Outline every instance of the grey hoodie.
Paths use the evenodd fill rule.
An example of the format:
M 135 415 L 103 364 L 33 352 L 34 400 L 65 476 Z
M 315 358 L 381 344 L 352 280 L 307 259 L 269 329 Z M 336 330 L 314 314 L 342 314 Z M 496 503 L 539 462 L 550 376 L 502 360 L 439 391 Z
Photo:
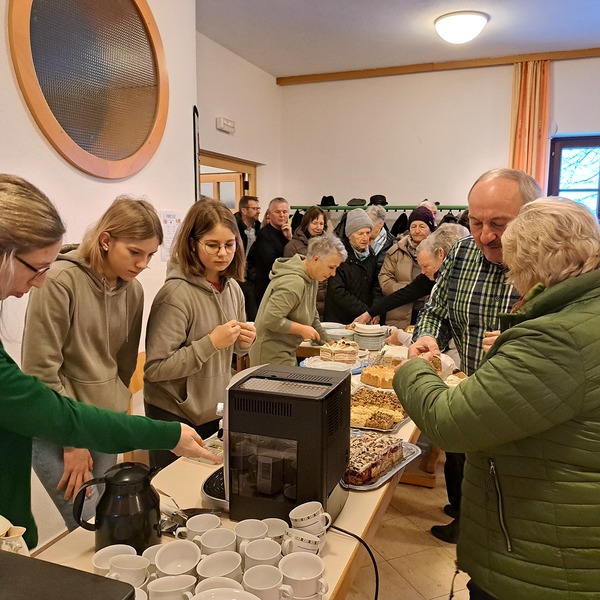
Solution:
M 128 411 L 131 394 L 128 389 L 130 379 L 135 369 L 139 346 L 143 309 L 143 290 L 139 281 L 124 282 L 120 280 L 115 289 L 111 290 L 105 279 L 93 271 L 76 249 L 59 256 L 49 271 L 44 286 L 31 290 L 26 314 L 22 350 L 22 367 L 25 372 L 38 377 L 59 393 L 89 404 L 121 412 Z
M 231 279 L 225 279 L 220 293 L 203 277 L 199 276 L 186 277 L 177 264 L 169 261 L 166 281 L 154 299 L 146 332 L 146 361 L 144 377 L 144 398 L 147 403 L 167 411 L 196 425 L 200 425 L 216 419 L 216 404 L 226 399 L 226 387 L 230 379 L 233 352 L 244 354 L 248 351 L 236 345 L 220 350 L 215 349 L 209 335 L 215 327 L 231 320 L 245 321 L 244 297 L 238 283 Z
M 257 331 L 257 338 L 249 353 L 252 366 L 267 363 L 293 366 L 297 364 L 295 354 L 297 348 L 303 340 L 301 336 L 290 334 L 289 331 L 293 321 L 314 327 L 319 333 L 322 341 L 329 341 L 329 337 L 321 326 L 316 307 L 318 283 L 309 277 L 304 266 L 304 258 L 298 254 L 290 258 L 280 258 L 275 261 L 270 276 L 271 281 L 262 299 L 255 323 Z

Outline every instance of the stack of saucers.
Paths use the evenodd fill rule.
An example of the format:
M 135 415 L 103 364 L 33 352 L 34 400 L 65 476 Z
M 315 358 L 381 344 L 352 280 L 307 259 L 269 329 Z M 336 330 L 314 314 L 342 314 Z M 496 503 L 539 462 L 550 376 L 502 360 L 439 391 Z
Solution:
M 355 334 L 354 339 L 358 344 L 360 349 L 363 350 L 379 351 L 383 345 L 388 333 L 388 329 L 389 328 L 377 325 L 364 325 L 356 323 L 355 328 Z

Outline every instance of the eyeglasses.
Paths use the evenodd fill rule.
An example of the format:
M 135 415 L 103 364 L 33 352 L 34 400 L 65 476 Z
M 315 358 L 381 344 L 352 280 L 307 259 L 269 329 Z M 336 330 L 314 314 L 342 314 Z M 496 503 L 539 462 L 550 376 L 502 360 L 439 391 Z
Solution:
M 203 242 L 199 241 L 198 243 L 204 246 L 206 252 L 210 255 L 216 255 L 220 252 L 221 248 L 224 248 L 227 254 L 233 254 L 236 250 L 237 244 L 235 239 L 224 244 L 220 244 L 216 242 Z
M 14 254 L 14 258 L 23 265 L 29 269 L 34 273 L 33 277 L 30 279 L 36 279 L 40 277 L 47 272 L 50 268 L 50 266 L 44 267 L 38 269 L 31 265 L 27 262 L 18 256 Z
M 260 206 L 252 207 L 254 206 L 246 206 L 248 207 L 244 207 L 244 209 L 249 210 L 260 211 Z

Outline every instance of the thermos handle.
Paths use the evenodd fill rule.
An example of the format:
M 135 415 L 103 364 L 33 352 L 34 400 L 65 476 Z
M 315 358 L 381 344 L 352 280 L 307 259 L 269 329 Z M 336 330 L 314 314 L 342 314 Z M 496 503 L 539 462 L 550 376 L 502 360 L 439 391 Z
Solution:
M 87 530 L 92 531 L 96 530 L 95 524 L 91 524 L 81 519 L 83 505 L 86 495 L 86 488 L 92 485 L 106 484 L 105 477 L 91 479 L 84 483 L 80 488 L 75 498 L 73 505 L 73 514 L 74 518 L 80 526 Z
M 151 467 L 148 472 L 148 478 L 151 479 L 162 469 L 162 467 L 156 466 L 152 467 Z

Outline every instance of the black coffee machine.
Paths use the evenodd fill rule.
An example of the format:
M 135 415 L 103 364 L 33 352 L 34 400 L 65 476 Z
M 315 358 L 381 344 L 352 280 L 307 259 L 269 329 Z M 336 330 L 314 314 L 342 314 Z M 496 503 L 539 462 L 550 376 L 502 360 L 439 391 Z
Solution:
M 338 485 L 347 468 L 349 457 L 350 422 L 350 373 L 307 368 L 267 365 L 242 372 L 229 387 L 228 397 L 223 416 L 225 489 L 231 519 L 278 517 L 287 519 L 291 509 L 304 502 L 319 500 L 334 519 L 338 515 L 347 499 L 347 491 Z

